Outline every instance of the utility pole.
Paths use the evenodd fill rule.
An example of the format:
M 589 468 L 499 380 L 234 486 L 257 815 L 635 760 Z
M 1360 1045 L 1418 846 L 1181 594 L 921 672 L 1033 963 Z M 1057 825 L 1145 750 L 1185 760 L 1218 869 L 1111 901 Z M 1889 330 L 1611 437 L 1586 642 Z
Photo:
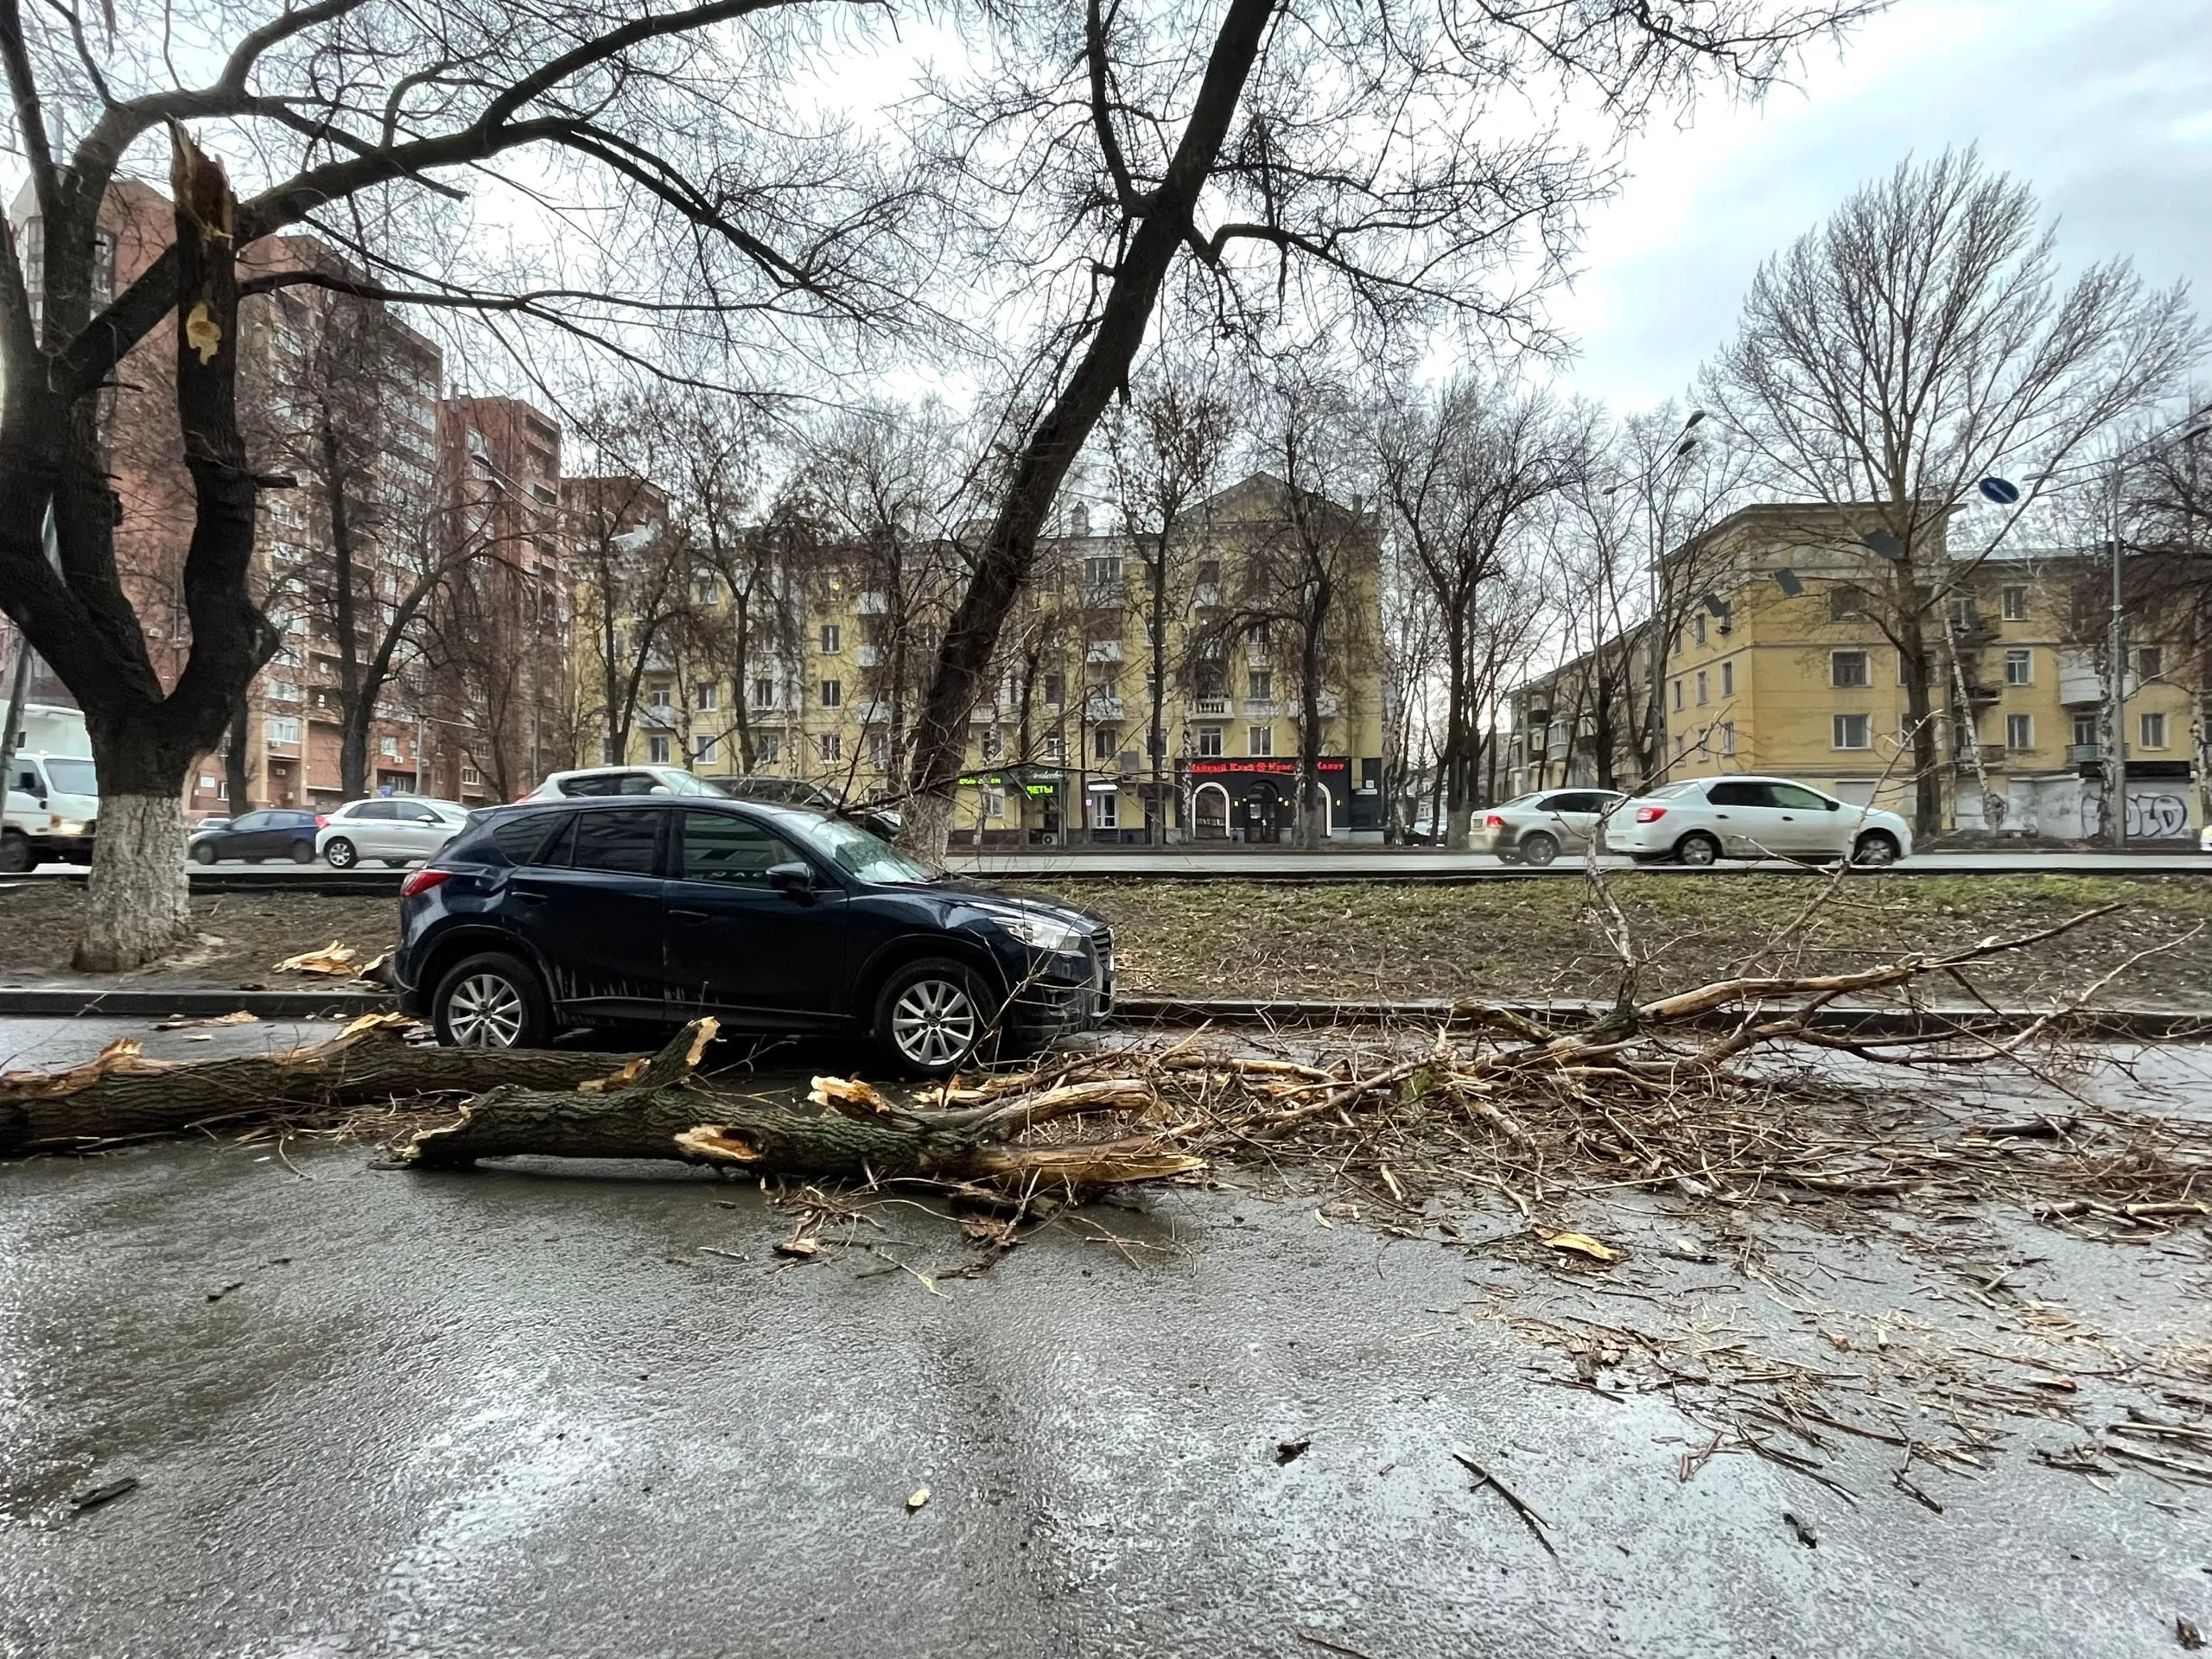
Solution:
M 2114 464 L 2108 491 L 2109 604 L 2107 646 L 2107 667 L 2103 713 L 2104 742 L 2100 753 L 2101 766 L 2101 817 L 2108 846 L 2114 851 L 2126 850 L 2124 779 L 2126 744 L 2125 722 L 2126 674 L 2122 548 L 2120 515 L 2124 464 Z

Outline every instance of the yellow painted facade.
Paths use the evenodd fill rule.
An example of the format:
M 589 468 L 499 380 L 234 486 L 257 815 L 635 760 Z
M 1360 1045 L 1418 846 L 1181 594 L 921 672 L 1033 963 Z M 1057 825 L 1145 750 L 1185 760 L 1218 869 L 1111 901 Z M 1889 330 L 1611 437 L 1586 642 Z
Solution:
M 1150 597 L 1146 562 L 1124 537 L 1061 534 L 1046 543 L 1020 618 L 1025 641 L 974 713 L 953 836 L 1005 842 L 1143 840 L 1150 779 Z M 1205 532 L 1172 546 L 1166 607 L 1163 791 L 1171 839 L 1287 839 L 1294 830 L 1300 730 L 1296 641 L 1272 625 L 1264 642 L 1243 634 L 1201 664 L 1200 647 L 1240 606 L 1246 550 L 1262 524 L 1278 522 L 1264 480 L 1249 480 L 1209 502 Z M 747 705 L 759 775 L 809 779 L 853 801 L 897 801 L 906 789 L 882 685 L 881 646 L 868 644 L 884 601 L 847 572 L 794 578 L 790 645 L 752 671 Z M 1382 728 L 1379 565 L 1370 526 L 1363 526 L 1337 605 L 1319 699 L 1324 779 L 1332 786 L 1332 836 L 1380 836 Z M 686 670 L 672 650 L 647 671 L 624 760 L 687 766 L 702 778 L 741 772 L 731 679 L 709 667 Z M 932 659 L 927 652 L 909 675 L 908 720 Z M 597 668 L 579 656 L 577 683 L 588 685 Z M 596 613 L 591 595 L 578 593 L 579 618 Z M 579 765 L 601 760 L 594 738 Z
M 1789 775 L 1853 802 L 1872 802 L 1910 814 L 1915 765 L 1898 654 L 1856 596 L 1885 575 L 1876 556 L 1844 543 L 1816 543 L 1762 517 L 1738 516 L 1716 531 L 1738 538 L 1727 576 L 1711 584 L 1725 615 L 1704 607 L 1666 645 L 1669 775 L 1680 779 L 1742 772 Z M 1948 618 L 1992 793 L 2005 803 L 2000 828 L 2072 839 L 2097 830 L 2101 649 L 2093 592 L 2105 567 L 2075 555 L 1991 558 L 1960 581 Z M 2124 724 L 2130 836 L 2171 839 L 2200 828 L 2196 790 L 2190 781 L 2192 693 L 2166 677 L 2165 649 L 2141 643 L 2130 647 Z M 1980 787 L 1964 741 L 1950 732 L 1949 711 L 1963 701 L 1947 685 L 1932 696 L 1949 825 L 1982 828 Z M 1775 572 L 1786 570 L 1801 591 L 1787 594 Z

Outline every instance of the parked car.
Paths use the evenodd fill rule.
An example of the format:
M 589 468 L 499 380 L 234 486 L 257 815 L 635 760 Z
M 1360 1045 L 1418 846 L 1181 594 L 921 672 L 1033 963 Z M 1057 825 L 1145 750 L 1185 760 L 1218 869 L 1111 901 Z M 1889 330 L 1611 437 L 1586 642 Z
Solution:
M 747 775 L 704 779 L 729 798 L 808 808 L 842 817 L 886 841 L 894 841 L 902 825 L 900 815 L 891 808 L 846 803 L 823 785 L 802 779 Z
M 224 859 L 241 859 L 256 864 L 268 858 L 287 858 L 302 864 L 312 862 L 316 855 L 316 834 L 321 821 L 315 812 L 301 809 L 275 808 L 248 811 L 211 830 L 204 827 L 194 831 L 188 841 L 188 856 L 205 866 Z
M 951 884 L 854 824 L 817 811 L 712 798 L 536 802 L 487 812 L 402 885 L 401 941 L 393 963 L 404 1007 L 430 1018 L 440 1042 L 461 1046 L 540 1046 L 564 1027 L 635 1021 L 671 1026 L 703 1012 L 739 1030 L 868 1035 L 901 1071 L 942 1077 L 984 1054 L 1017 1052 L 1101 1024 L 1113 1005 L 1112 937 L 1104 921 L 1078 909 Z
M 681 768 L 664 766 L 588 767 L 552 773 L 518 802 L 611 796 L 719 796 L 721 791 L 713 785 Z
M 0 874 L 16 874 L 30 870 L 45 857 L 40 847 L 52 816 L 28 792 L 10 788 L 0 799 Z
M 1719 858 L 1850 859 L 1854 864 L 1886 865 L 1909 855 L 1913 849 L 1910 827 L 1899 815 L 1882 809 L 1849 805 L 1793 780 L 1773 777 L 1730 776 L 1680 781 L 1622 802 L 1606 816 L 1605 833 L 1608 848 L 1646 863 L 1668 860 L 1692 865 L 1710 865 Z
M 1529 794 L 1479 812 L 1470 830 L 1470 846 L 1473 850 L 1494 853 L 1503 861 L 1548 867 L 1562 851 L 1579 854 L 1587 849 L 1606 812 L 1626 798 L 1618 791 L 1592 789 L 1561 789 Z
M 23 728 L 27 742 L 49 741 L 64 746 L 57 751 L 25 747 L 10 758 L 9 791 L 27 795 L 34 801 L 35 826 L 29 830 L 33 861 L 92 862 L 95 843 L 99 803 L 97 772 L 83 729 L 83 715 L 75 709 L 35 704 L 26 707 Z
M 397 796 L 356 800 L 334 809 L 321 820 L 315 840 L 315 853 L 334 868 L 350 868 L 364 859 L 377 859 L 395 866 L 429 857 L 463 828 L 469 816 L 468 809 L 456 803 L 419 798 Z

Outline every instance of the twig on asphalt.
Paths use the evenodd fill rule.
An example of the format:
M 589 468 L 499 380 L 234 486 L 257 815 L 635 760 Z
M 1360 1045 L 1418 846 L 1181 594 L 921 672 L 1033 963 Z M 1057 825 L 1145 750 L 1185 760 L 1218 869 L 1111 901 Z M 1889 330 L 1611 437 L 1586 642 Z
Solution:
M 1463 1452 L 1454 1450 L 1451 1455 L 1475 1477 L 1478 1486 L 1487 1485 L 1496 1491 L 1508 1503 L 1527 1528 L 1550 1555 L 1557 1560 L 1557 1552 L 1548 1536 L 1548 1523 L 1541 1515 L 1484 1466 Z

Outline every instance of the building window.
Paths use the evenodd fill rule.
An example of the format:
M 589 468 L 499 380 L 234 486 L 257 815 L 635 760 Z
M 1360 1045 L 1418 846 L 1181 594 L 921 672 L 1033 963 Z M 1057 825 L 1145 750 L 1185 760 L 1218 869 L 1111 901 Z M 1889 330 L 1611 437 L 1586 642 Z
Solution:
M 610 766 L 618 764 L 619 758 L 616 746 L 613 738 L 609 736 L 601 739 L 601 765 Z
M 718 708 L 718 686 L 715 682 L 698 682 L 695 687 L 695 708 L 701 711 L 713 711 Z
M 385 735 L 379 739 L 379 753 L 381 757 L 388 759 L 397 759 L 400 752 L 398 740 L 396 736 Z
M 2072 743 L 2077 746 L 2094 747 L 2099 743 L 2098 717 L 2092 714 L 2076 714 L 2072 718 Z
M 826 709 L 839 709 L 842 705 L 842 682 L 836 679 L 826 679 L 820 682 L 819 702 L 821 707 Z
M 1252 700 L 1263 702 L 1272 700 L 1272 675 L 1269 670 L 1251 670 L 1249 677 L 1249 696 Z
M 769 677 L 757 677 L 753 680 L 752 696 L 753 706 L 758 710 L 772 710 L 776 705 L 776 690 L 774 679 Z
M 671 762 L 671 747 L 670 736 L 664 734 L 652 734 L 648 737 L 648 760 L 650 764 L 665 765 Z
M 1684 707 L 1683 682 L 1678 678 L 1672 682 L 1672 705 L 1674 709 L 1679 711 Z
M 2032 652 L 2025 649 L 2013 649 L 2006 651 L 2005 664 L 2005 681 L 2007 685 L 2025 686 L 2032 685 Z
M 1046 702 L 1052 706 L 1061 706 L 1065 701 L 1065 682 L 1064 673 L 1053 672 L 1044 676 L 1044 695 Z
M 841 735 L 833 732 L 819 734 L 817 738 L 817 757 L 819 761 L 824 764 L 836 764 L 841 761 L 842 754 Z
M 1103 790 L 1093 792 L 1090 797 L 1094 828 L 1110 830 L 1118 828 L 1118 792 Z
M 1831 620 L 1855 620 L 1863 617 L 1866 612 L 1866 596 L 1862 589 L 1853 584 L 1843 583 L 1831 588 L 1829 594 L 1829 614 Z
M 766 733 L 755 734 L 753 747 L 756 764 L 764 766 L 774 766 L 780 763 L 780 734 Z
M 837 655 L 841 648 L 841 630 L 837 624 L 822 624 L 820 631 L 820 645 L 821 655 Z
M 2033 750 L 2033 717 L 2024 714 L 2011 714 L 2006 716 L 2006 746 L 2008 750 L 2016 753 L 2025 753 Z
M 296 717 L 270 716 L 265 720 L 265 734 L 267 741 L 275 744 L 296 744 L 300 741 L 301 722 Z
M 460 780 L 464 786 L 472 786 L 480 785 L 481 778 L 477 769 L 472 766 L 465 766 L 461 769 Z
M 1249 728 L 1248 734 L 1248 755 L 1256 757 L 1268 757 L 1273 754 L 1273 729 L 1271 725 L 1255 725 Z
M 1706 616 L 1700 613 L 1693 619 L 1693 630 L 1694 643 L 1700 646 L 1703 646 L 1707 643 L 1707 623 Z
M 1224 728 L 1215 726 L 1198 728 L 1197 753 L 1202 757 L 1221 757 L 1224 753 Z
M 2004 586 L 2000 590 L 2000 613 L 2002 620 L 2008 621 L 2021 621 L 2026 619 L 2028 590 L 2025 586 Z
M 1087 588 L 1097 593 L 1118 588 L 1123 581 L 1122 560 L 1117 556 L 1092 556 L 1084 560 L 1084 582 Z
M 1832 717 L 1832 747 L 1839 750 L 1866 750 L 1871 748 L 1871 717 L 1866 714 L 1840 715 Z
M 697 606 L 707 607 L 714 605 L 719 598 L 719 585 L 715 575 L 710 573 L 702 573 L 695 579 L 695 600 Z
M 871 730 L 867 735 L 867 751 L 868 763 L 870 767 L 880 772 L 887 770 L 888 763 L 887 734 L 879 730 Z
M 1706 671 L 1699 671 L 1696 675 L 1696 703 L 1700 706 L 1705 706 L 1708 702 L 1708 676 Z
M 1736 753 L 1736 729 L 1733 722 L 1724 722 L 1718 728 L 1719 753 L 1724 756 L 1732 757 Z
M 701 764 L 711 764 L 717 759 L 719 741 L 718 736 L 709 734 L 696 735 L 694 741 L 694 760 Z
M 1734 695 L 1734 667 L 1732 660 L 1721 664 L 1721 693 L 1725 698 Z
M 999 729 L 995 727 L 984 728 L 980 741 L 980 752 L 982 759 L 987 761 L 995 760 L 1001 758 L 1002 752 L 1002 740 Z
M 1119 735 L 1117 728 L 1108 726 L 1097 726 L 1093 730 L 1093 759 L 1099 761 L 1112 761 L 1119 752 Z
M 1056 766 L 1065 760 L 1065 744 L 1063 737 L 1058 733 L 1048 734 L 1042 738 L 1039 747 L 1039 753 L 1042 760 Z
M 1831 656 L 1831 684 L 1837 688 L 1863 688 L 1871 684 L 1868 652 L 1862 650 L 1832 652 Z
M 2143 713 L 2139 719 L 2139 747 L 2147 750 L 2164 750 L 2167 746 L 2167 716 L 2163 713 Z
M 666 683 L 658 683 L 650 687 L 648 694 L 648 704 L 652 709 L 665 710 L 672 707 L 672 687 Z
M 2149 680 L 2159 677 L 2163 671 L 2163 648 L 2156 645 L 2138 647 L 2136 652 L 2136 671 L 2139 679 Z

